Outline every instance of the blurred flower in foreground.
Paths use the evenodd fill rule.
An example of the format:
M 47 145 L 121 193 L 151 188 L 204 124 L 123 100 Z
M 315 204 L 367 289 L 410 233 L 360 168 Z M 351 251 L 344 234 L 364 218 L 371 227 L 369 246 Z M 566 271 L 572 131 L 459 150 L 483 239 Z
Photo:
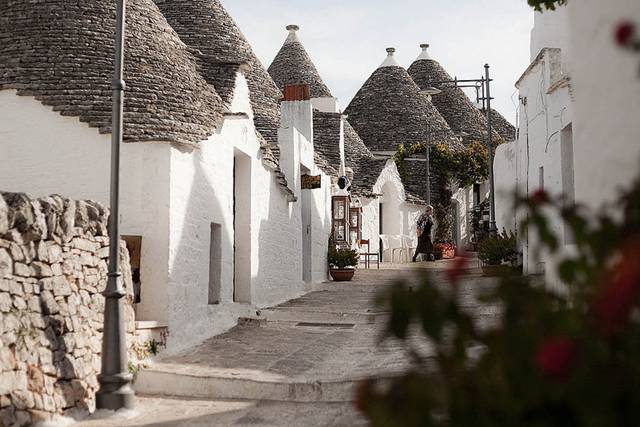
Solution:
M 594 312 L 598 328 L 607 336 L 615 334 L 621 331 L 627 323 L 632 308 L 638 301 L 640 294 L 640 263 L 637 258 L 640 253 L 640 237 L 636 237 L 624 246 L 621 253 L 622 259 L 606 279 L 603 288 L 595 301 Z
M 469 262 L 469 258 L 465 257 L 456 257 L 454 261 L 450 268 L 446 270 L 445 275 L 448 281 L 452 284 L 456 284 L 466 268 Z
M 550 200 L 549 196 L 545 190 L 541 189 L 538 190 L 532 193 L 529 199 L 533 204 L 538 206 L 546 204 L 550 202 Z
M 633 40 L 635 35 L 635 25 L 630 22 L 626 21 L 621 23 L 616 27 L 615 32 L 615 39 L 617 43 L 621 46 L 625 47 L 629 47 L 633 44 Z
M 570 376 L 577 354 L 577 347 L 574 341 L 567 337 L 553 337 L 544 342 L 538 349 L 535 358 L 535 365 L 542 374 L 551 379 L 562 382 L 566 381 Z

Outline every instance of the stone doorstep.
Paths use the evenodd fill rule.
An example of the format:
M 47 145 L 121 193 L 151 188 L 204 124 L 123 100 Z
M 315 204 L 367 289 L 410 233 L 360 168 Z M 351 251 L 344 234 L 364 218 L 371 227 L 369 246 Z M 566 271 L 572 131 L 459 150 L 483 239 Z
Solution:
M 273 309 L 261 309 L 260 318 L 264 318 L 269 322 L 306 322 L 329 323 L 341 323 L 370 324 L 383 323 L 388 319 L 389 313 L 382 312 L 378 313 L 331 312 L 323 311 L 300 310 L 295 308 L 287 308 L 282 307 Z
M 363 378 L 320 381 L 296 381 L 282 376 L 256 371 L 242 373 L 238 370 L 201 370 L 197 371 L 188 369 L 181 373 L 179 369 L 173 370 L 167 366 L 152 366 L 139 372 L 134 386 L 135 392 L 143 395 L 162 396 L 172 396 L 188 398 L 200 398 L 209 400 L 226 399 L 261 400 L 305 403 L 306 402 L 322 402 L 326 403 L 349 402 L 353 401 L 356 386 Z M 378 376 L 383 380 L 392 378 L 392 375 Z

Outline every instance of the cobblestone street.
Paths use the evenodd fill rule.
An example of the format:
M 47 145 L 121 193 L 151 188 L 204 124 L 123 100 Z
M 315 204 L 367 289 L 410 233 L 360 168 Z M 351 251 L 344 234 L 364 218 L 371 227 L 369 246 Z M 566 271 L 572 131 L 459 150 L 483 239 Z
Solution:
M 227 333 L 209 340 L 196 347 L 175 355 L 164 356 L 139 373 L 136 385 L 138 393 L 138 415 L 124 419 L 91 419 L 80 426 L 139 426 L 143 425 L 186 426 L 210 425 L 257 426 L 287 425 L 350 426 L 366 424 L 352 406 L 353 388 L 357 381 L 369 375 L 384 376 L 392 375 L 407 368 L 407 360 L 399 343 L 391 342 L 375 345 L 388 315 L 374 304 L 375 295 L 402 277 L 409 278 L 420 269 L 430 268 L 444 285 L 440 272 L 446 267 L 446 261 L 407 269 L 407 265 L 377 270 L 358 270 L 353 283 L 324 283 L 318 290 L 274 308 L 261 311 L 257 317 L 238 326 Z M 480 305 L 475 298 L 476 290 L 490 287 L 491 279 L 482 278 L 476 269 L 470 269 L 458 293 L 464 305 L 482 320 L 494 318 L 497 309 Z M 423 345 L 423 350 L 428 353 L 429 349 Z

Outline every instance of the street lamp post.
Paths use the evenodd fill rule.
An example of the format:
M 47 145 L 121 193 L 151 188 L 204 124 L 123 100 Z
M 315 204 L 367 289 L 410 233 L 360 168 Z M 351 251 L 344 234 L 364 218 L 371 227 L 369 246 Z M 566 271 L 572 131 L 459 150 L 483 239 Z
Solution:
M 131 409 L 134 405 L 134 394 L 131 386 L 132 376 L 128 371 L 126 342 L 123 307 L 123 298 L 126 294 L 122 286 L 119 262 L 119 191 L 120 147 L 122 142 L 123 96 L 125 85 L 123 78 L 123 63 L 125 12 L 126 8 L 125 0 L 117 0 L 116 27 L 113 91 L 111 165 L 110 190 L 109 245 L 109 264 L 107 285 L 103 294 L 105 298 L 101 372 L 98 378 L 100 387 L 96 395 L 96 405 L 98 409 L 118 410 L 124 408 Z
M 494 158 L 493 151 L 492 123 L 490 84 L 492 80 L 489 73 L 490 66 L 485 63 L 485 75 L 479 79 L 459 79 L 456 77 L 452 80 L 448 80 L 429 82 L 429 90 L 434 86 L 445 84 L 453 84 L 459 88 L 474 88 L 476 91 L 476 97 L 478 102 L 482 101 L 482 108 L 486 115 L 487 125 L 487 143 L 489 170 L 490 192 L 489 196 L 490 200 L 489 232 L 493 234 L 497 232 L 495 209 L 495 189 L 493 159 Z
M 490 68 L 489 64 L 485 64 L 485 66 L 486 102 L 487 132 L 489 169 L 490 191 L 490 213 L 489 232 L 494 235 L 497 231 L 495 209 L 495 192 L 494 171 L 493 158 L 494 160 L 493 149 L 492 125 L 491 99 L 490 88 Z

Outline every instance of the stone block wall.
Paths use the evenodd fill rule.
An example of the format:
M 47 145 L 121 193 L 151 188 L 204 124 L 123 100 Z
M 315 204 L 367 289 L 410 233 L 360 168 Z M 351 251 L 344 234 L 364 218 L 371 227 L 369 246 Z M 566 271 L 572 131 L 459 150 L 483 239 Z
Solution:
M 98 388 L 97 375 L 100 370 L 100 361 L 104 299 L 101 293 L 106 284 L 108 249 L 107 224 L 108 211 L 98 203 L 71 200 L 56 196 L 33 200 L 23 193 L 0 193 L 0 426 L 18 426 L 35 424 L 72 409 L 93 411 L 95 404 L 95 393 Z M 127 252 L 123 245 L 121 249 L 122 269 L 127 296 L 125 300 L 126 325 L 128 334 L 134 333 L 131 272 Z

